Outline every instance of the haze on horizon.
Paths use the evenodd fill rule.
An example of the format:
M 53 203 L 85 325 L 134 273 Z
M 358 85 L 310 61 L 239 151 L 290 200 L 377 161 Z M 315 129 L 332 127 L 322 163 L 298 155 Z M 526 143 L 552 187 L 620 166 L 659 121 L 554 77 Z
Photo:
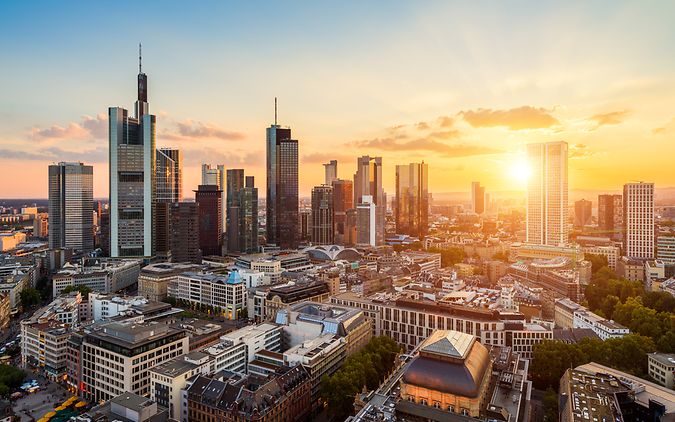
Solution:
M 273 97 L 279 97 L 279 124 L 290 126 L 300 143 L 300 177 L 301 197 L 323 181 L 323 161 L 339 160 L 339 177 L 351 179 L 358 155 L 383 156 L 386 192 L 393 194 L 395 164 L 424 161 L 430 164 L 430 192 L 467 191 L 472 180 L 480 181 L 490 191 L 510 191 L 524 189 L 524 147 L 526 143 L 565 140 L 570 144 L 570 189 L 617 191 L 628 180 L 655 181 L 657 188 L 675 185 L 672 158 L 675 153 L 675 62 L 672 47 L 675 43 L 675 4 L 667 2 L 568 2 L 559 4 L 522 1 L 505 3 L 424 1 L 314 3 L 247 2 L 235 5 L 214 1 L 195 4 L 117 2 L 113 8 L 93 3 L 4 2 L 0 14 L 0 34 L 4 40 L 0 93 L 0 198 L 38 198 L 47 196 L 47 165 L 56 161 L 80 161 L 94 165 L 94 196 L 107 197 L 108 170 L 107 107 L 116 105 L 131 109 L 135 98 L 138 41 L 143 42 L 143 71 L 148 74 L 150 112 L 157 115 L 157 146 L 179 147 L 184 153 L 184 189 L 187 196 L 200 184 L 200 163 L 223 163 L 229 168 L 245 168 L 264 193 L 264 130 L 273 120 Z

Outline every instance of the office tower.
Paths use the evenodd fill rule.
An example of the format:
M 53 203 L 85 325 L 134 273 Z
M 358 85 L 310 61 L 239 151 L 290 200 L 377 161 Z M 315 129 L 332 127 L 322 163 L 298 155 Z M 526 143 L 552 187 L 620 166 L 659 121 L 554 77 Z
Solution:
M 370 196 L 370 200 L 376 208 L 375 231 L 374 235 L 376 244 L 379 245 L 384 243 L 384 229 L 386 210 L 386 198 L 382 186 L 382 157 L 376 157 L 362 156 L 357 159 L 357 169 L 354 178 L 354 203 L 357 204 L 363 203 L 363 196 Z
M 49 248 L 71 248 L 82 251 L 89 251 L 94 248 L 92 211 L 93 207 L 93 167 L 82 163 L 61 162 L 57 164 L 49 166 L 49 197 L 48 202 L 49 224 Z
M 314 244 L 325 245 L 329 245 L 333 243 L 334 236 L 333 227 L 333 214 L 334 210 L 333 197 L 333 190 L 332 186 L 321 185 L 313 188 L 311 195 L 312 212 L 311 223 L 311 239 Z
M 155 173 L 156 158 L 155 139 L 155 116 L 150 114 L 147 99 L 147 75 L 142 72 L 139 56 L 138 92 L 134 117 L 129 116 L 126 109 L 119 107 L 109 107 L 109 161 L 110 223 L 110 255 L 114 257 L 141 256 L 150 257 L 155 254 L 153 218 L 156 192 Z
M 258 189 L 254 186 L 254 176 L 245 176 L 245 186 L 240 190 L 239 197 L 239 251 L 243 253 L 254 253 L 258 252 Z
M 350 208 L 345 213 L 345 239 L 344 243 L 347 245 L 355 245 L 357 242 L 357 227 L 358 213 L 356 208 Z
M 654 183 L 637 182 L 639 183 L 626 183 L 623 188 L 623 254 L 627 257 L 633 259 L 650 259 L 654 257 L 655 235 L 654 212 Z
M 607 194 L 603 195 L 598 195 L 598 226 L 600 231 L 605 235 L 616 239 L 621 238 L 621 234 L 623 227 L 623 202 L 622 195 L 616 195 Z
M 575 202 L 574 227 L 583 227 L 591 223 L 592 211 L 592 202 L 584 199 L 582 199 Z
M 480 182 L 472 182 L 471 190 L 472 204 L 472 210 L 477 214 L 483 214 L 485 211 L 485 187 L 481 187 Z
M 300 240 L 305 241 L 310 240 L 311 234 L 311 215 L 312 217 L 311 209 L 301 209 L 299 212 L 299 221 L 300 219 L 299 228 L 299 234 Z
M 165 148 L 161 148 L 156 151 L 156 202 L 178 202 L 182 201 L 182 155 L 179 149 Z
M 275 101 L 275 123 L 267 129 L 266 144 L 267 196 L 266 194 L 267 243 L 276 245 L 283 249 L 295 249 L 298 245 L 298 225 L 299 221 L 298 206 L 298 141 L 291 138 L 291 128 L 282 128 L 277 124 L 276 113 L 276 98 Z
M 239 252 L 239 247 L 240 237 L 239 233 L 240 219 L 240 192 L 244 185 L 244 169 L 227 169 L 226 190 L 226 224 L 227 252 Z
M 155 228 L 155 252 L 156 256 L 159 260 L 168 261 L 171 257 L 171 234 L 172 230 L 171 213 L 171 205 L 176 202 L 157 202 L 155 206 L 155 216 L 154 220 Z
M 397 233 L 406 234 L 422 239 L 428 233 L 428 165 L 422 162 L 396 166 L 396 182 L 395 215 L 396 229 Z
M 201 263 L 202 253 L 200 249 L 201 232 L 200 229 L 200 204 L 193 202 L 180 202 L 169 204 L 171 226 L 170 235 L 170 242 L 171 258 L 172 262 L 182 262 Z
M 675 264 L 675 235 L 668 233 L 670 234 L 658 234 L 656 241 L 656 259 L 663 261 L 666 264 L 671 265 Z
M 568 154 L 568 144 L 563 142 L 527 144 L 528 165 L 532 173 L 528 179 L 526 239 L 528 243 L 557 246 L 564 245 L 568 240 L 568 170 L 567 166 Z
M 325 180 L 324 184 L 328 186 L 332 185 L 333 181 L 337 180 L 337 160 L 331 160 L 330 162 L 323 164 L 325 171 Z
M 222 220 L 221 216 L 222 208 L 222 191 L 215 185 L 199 185 L 198 190 L 195 191 L 195 201 L 199 206 L 199 242 L 203 257 L 213 255 L 222 256 Z
M 334 211 L 333 215 L 334 237 L 334 241 L 336 244 L 343 245 L 347 243 L 347 229 L 346 225 L 347 221 L 347 210 L 354 208 L 353 197 L 353 181 L 338 179 L 333 181 L 333 207 Z
M 361 203 L 357 204 L 356 229 L 356 244 L 375 246 L 377 245 L 376 228 L 377 214 L 377 207 L 374 203 L 373 198 L 369 195 L 363 195 Z
M 225 231 L 227 226 L 226 223 L 226 215 L 227 215 L 225 194 L 226 188 L 226 171 L 224 165 L 213 166 L 209 164 L 202 164 L 202 178 L 201 185 L 215 185 L 222 191 L 221 196 L 222 207 L 221 214 L 222 221 L 221 224 L 222 230 Z

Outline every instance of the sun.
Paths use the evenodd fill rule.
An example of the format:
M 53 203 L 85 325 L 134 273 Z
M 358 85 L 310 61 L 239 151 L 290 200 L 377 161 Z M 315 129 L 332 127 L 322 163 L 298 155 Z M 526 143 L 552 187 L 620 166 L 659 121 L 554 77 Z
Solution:
M 520 185 L 525 185 L 531 173 L 531 170 L 527 161 L 524 157 L 522 158 L 518 157 L 520 158 L 516 158 L 510 163 L 508 172 L 511 179 L 512 179 Z

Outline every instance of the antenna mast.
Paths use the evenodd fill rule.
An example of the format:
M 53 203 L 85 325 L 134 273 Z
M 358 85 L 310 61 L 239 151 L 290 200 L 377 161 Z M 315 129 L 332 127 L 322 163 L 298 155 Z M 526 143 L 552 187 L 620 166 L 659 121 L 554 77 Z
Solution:
M 275 97 L 274 108 L 275 113 L 274 116 L 274 124 L 276 127 L 277 123 L 277 97 Z
M 143 73 L 142 72 L 142 45 L 139 41 L 139 74 Z

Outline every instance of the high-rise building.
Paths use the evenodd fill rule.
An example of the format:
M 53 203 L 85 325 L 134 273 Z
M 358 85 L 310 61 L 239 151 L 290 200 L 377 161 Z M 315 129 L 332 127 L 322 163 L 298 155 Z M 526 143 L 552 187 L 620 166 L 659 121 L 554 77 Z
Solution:
M 528 243 L 556 246 L 566 245 L 568 237 L 568 144 L 564 142 L 543 143 L 527 144 L 527 150 L 528 162 L 531 173 L 528 179 L 527 212 L 527 221 L 526 238 Z
M 313 188 L 311 196 L 312 210 L 311 239 L 314 244 L 325 245 L 333 244 L 334 235 L 333 226 L 333 214 L 334 210 L 333 199 L 333 186 L 321 185 Z
M 347 229 L 346 225 L 347 221 L 347 211 L 354 208 L 353 197 L 353 181 L 338 179 L 333 181 L 332 185 L 333 189 L 333 210 L 334 242 L 337 244 L 343 245 L 347 243 Z
M 299 232 L 300 240 L 305 241 L 309 241 L 311 237 L 311 218 L 312 216 L 311 209 L 306 209 L 304 208 L 299 211 L 299 218 L 300 222 L 299 227 Z
M 267 180 L 266 215 L 267 243 L 276 245 L 284 249 L 295 249 L 298 245 L 298 226 L 299 222 L 298 205 L 298 141 L 291 138 L 291 129 L 281 127 L 276 120 L 276 98 L 275 101 L 275 123 L 267 128 L 266 145 L 266 166 Z
M 227 226 L 226 224 L 227 206 L 225 195 L 226 187 L 226 171 L 224 165 L 213 166 L 209 164 L 202 164 L 202 174 L 201 185 L 215 185 L 222 191 L 221 196 L 222 207 L 221 212 L 221 216 L 222 220 L 221 225 L 223 231 L 225 231 Z
M 616 195 L 606 194 L 604 195 L 598 195 L 598 228 L 608 237 L 616 238 L 621 238 L 621 234 L 623 226 L 623 202 L 622 195 Z
M 181 202 L 183 197 L 182 186 L 182 155 L 179 149 L 165 148 L 156 149 L 156 202 Z
M 203 256 L 215 255 L 218 256 L 222 255 L 222 220 L 221 216 L 222 206 L 222 191 L 215 185 L 199 185 L 198 190 L 195 191 L 195 200 L 199 207 L 199 242 L 201 251 Z
M 227 230 L 227 248 L 228 252 L 254 253 L 258 251 L 258 191 L 254 184 L 254 176 L 245 176 L 243 169 L 231 169 L 227 171 Z
M 386 210 L 386 199 L 382 185 L 382 157 L 376 157 L 362 156 L 357 159 L 357 169 L 354 178 L 354 203 L 357 204 L 365 203 L 363 196 L 370 196 L 370 200 L 376 209 L 375 230 L 375 242 L 378 246 L 384 243 L 384 229 Z
M 592 202 L 584 199 L 582 199 L 575 202 L 574 227 L 583 227 L 591 223 L 592 213 Z
M 633 259 L 650 259 L 654 257 L 655 239 L 654 208 L 654 183 L 637 182 L 639 183 L 625 183 L 623 190 L 623 254 L 627 257 Z
M 357 205 L 356 226 L 356 243 L 362 245 L 376 246 L 377 244 L 376 230 L 377 212 L 377 207 L 374 203 L 372 197 L 369 195 L 362 195 L 362 201 Z
M 172 262 L 180 262 L 201 263 L 202 253 L 200 249 L 200 207 L 198 203 L 192 202 L 179 202 L 168 204 L 171 224 L 170 235 L 170 242 L 171 258 Z
M 110 204 L 110 256 L 115 257 L 138 256 L 150 257 L 155 253 L 153 217 L 156 191 L 155 175 L 156 169 L 155 126 L 155 116 L 150 114 L 147 99 L 147 75 L 141 71 L 139 56 L 139 72 L 137 80 L 138 94 L 135 106 L 135 117 L 130 117 L 126 109 L 119 107 L 109 107 L 109 182 Z
M 406 234 L 422 239 L 428 233 L 428 165 L 422 162 L 396 166 L 396 183 L 395 216 L 396 227 L 397 233 Z
M 332 185 L 333 181 L 337 180 L 337 164 L 338 166 L 337 160 L 332 160 L 329 162 L 323 164 L 325 171 L 325 179 L 324 184 L 328 186 Z
M 93 229 L 93 167 L 82 163 L 73 163 L 62 162 L 49 166 L 49 199 L 48 203 L 49 223 L 49 248 L 72 248 L 76 250 L 89 251 L 94 248 Z
M 485 187 L 481 187 L 480 182 L 472 182 L 471 189 L 472 206 L 472 210 L 477 214 L 483 214 L 485 211 Z
M 243 253 L 253 253 L 258 252 L 258 189 L 254 186 L 254 176 L 245 176 L 245 186 L 239 191 L 239 251 Z
M 155 252 L 158 259 L 168 261 L 171 257 L 171 240 L 172 230 L 171 213 L 172 205 L 177 202 L 157 202 L 155 208 L 154 224 L 155 226 Z
M 244 169 L 227 169 L 226 208 L 227 213 L 226 218 L 227 252 L 239 252 L 239 248 L 240 236 L 239 232 L 240 222 L 240 192 L 244 185 Z

